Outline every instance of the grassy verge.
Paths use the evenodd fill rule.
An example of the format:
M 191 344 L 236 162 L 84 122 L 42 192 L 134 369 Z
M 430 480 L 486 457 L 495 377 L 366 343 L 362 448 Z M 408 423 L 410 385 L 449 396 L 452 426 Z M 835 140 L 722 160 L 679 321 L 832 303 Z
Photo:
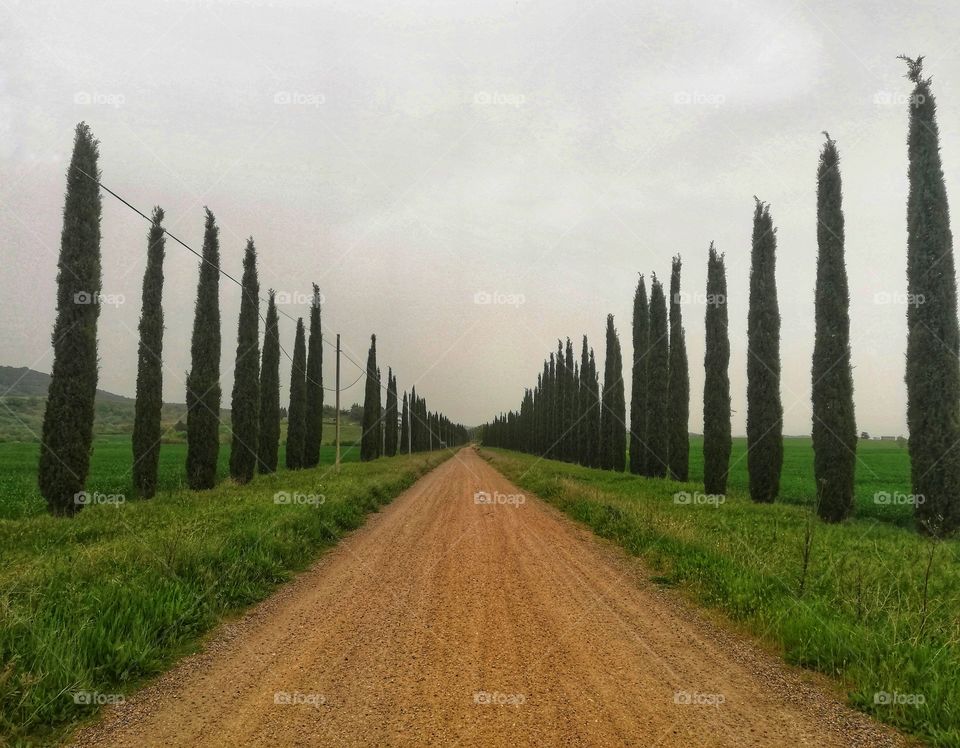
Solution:
M 227 482 L 208 492 L 168 491 L 151 500 L 88 507 L 71 521 L 42 515 L 19 520 L 0 520 L 0 743 L 29 744 L 56 742 L 75 723 L 91 715 L 100 703 L 128 693 L 141 681 L 164 670 L 222 618 L 260 600 L 350 530 L 360 526 L 365 515 L 391 499 L 450 455 L 447 451 L 346 464 L 337 476 L 326 467 L 259 477 L 242 488 Z M 299 495 L 287 503 L 274 502 L 276 492 Z
M 721 503 L 704 503 L 702 498 L 674 501 L 678 491 L 693 496 L 702 486 L 639 478 L 620 473 L 588 469 L 501 450 L 484 449 L 482 454 L 510 479 L 650 564 L 659 583 L 679 586 L 700 603 L 718 610 L 780 649 L 786 661 L 834 676 L 846 687 L 850 705 L 938 746 L 960 746 L 960 541 L 935 543 L 904 529 L 873 519 L 853 520 L 835 527 L 818 522 L 808 508 L 794 505 L 755 505 L 736 490 Z

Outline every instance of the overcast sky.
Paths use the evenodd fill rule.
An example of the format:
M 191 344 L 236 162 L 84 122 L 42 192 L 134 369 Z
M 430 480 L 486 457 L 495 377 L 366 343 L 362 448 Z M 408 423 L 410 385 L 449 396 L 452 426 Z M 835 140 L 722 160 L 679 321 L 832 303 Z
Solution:
M 703 326 L 707 247 L 712 239 L 727 256 L 734 432 L 744 433 L 747 296 L 753 195 L 769 202 L 778 233 L 777 270 L 781 315 L 785 433 L 809 433 L 816 239 L 815 176 L 823 129 L 837 141 L 842 160 L 856 411 L 859 429 L 886 434 L 905 433 L 907 82 L 897 53 L 926 54 L 937 100 L 948 194 L 960 201 L 960 59 L 956 51 L 960 7 L 954 2 L 706 2 L 614 0 L 493 2 L 210 0 L 113 2 L 0 0 L 0 363 L 49 371 L 63 194 L 74 126 L 85 119 L 100 140 L 103 182 L 144 211 L 161 204 L 168 229 L 199 250 L 206 204 L 219 221 L 223 269 L 239 277 L 246 236 L 255 237 L 262 285 L 304 300 L 314 279 L 322 287 L 324 334 L 342 333 L 345 349 L 362 364 L 371 332 L 377 333 L 380 367 L 394 366 L 401 390 L 415 384 L 431 406 L 471 425 L 517 405 L 559 337 L 588 335 L 603 362 L 605 314 L 614 313 L 627 363 L 631 360 L 630 317 L 637 272 L 669 279 L 671 255 L 683 255 L 683 289 L 693 296 L 683 307 L 691 375 L 691 431 L 702 430 Z M 148 224 L 106 194 L 102 218 L 103 291 L 122 303 L 103 306 L 100 318 L 100 387 L 121 394 L 134 394 L 138 320 Z M 165 273 L 164 399 L 183 403 L 197 272 L 196 258 L 168 240 Z M 221 282 L 224 405 L 231 390 L 240 290 Z M 294 324 L 281 318 L 282 342 L 291 350 Z M 362 381 L 343 395 L 345 404 L 362 400 Z M 333 386 L 333 358 L 328 347 L 324 363 L 326 383 Z M 306 303 L 290 303 L 287 313 L 307 316 Z M 345 384 L 360 373 L 344 362 Z M 284 401 L 290 368 L 283 362 Z

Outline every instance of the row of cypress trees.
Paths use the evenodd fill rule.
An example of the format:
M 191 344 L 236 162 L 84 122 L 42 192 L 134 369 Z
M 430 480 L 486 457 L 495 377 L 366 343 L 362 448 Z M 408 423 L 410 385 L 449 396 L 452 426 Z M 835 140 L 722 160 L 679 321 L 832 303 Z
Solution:
M 608 317 L 607 338 L 607 369 L 603 388 L 610 390 L 606 399 L 602 398 L 594 351 L 589 345 L 587 336 L 583 335 L 579 362 L 574 360 L 572 341 L 558 341 L 557 351 L 548 355 L 534 387 L 526 390 L 519 410 L 501 414 L 477 430 L 485 444 L 518 450 L 591 467 L 608 467 L 616 461 L 617 448 L 610 445 L 608 439 L 616 430 L 622 433 L 625 448 L 626 433 L 615 425 L 623 420 L 623 382 L 617 382 L 613 371 L 619 371 L 620 349 L 612 316 Z M 625 453 L 622 449 L 618 452 L 622 463 Z
M 952 241 L 931 81 L 922 75 L 922 58 L 904 58 L 914 87 L 909 106 L 908 289 L 908 337 L 906 376 L 912 481 L 919 527 L 942 535 L 960 529 L 960 331 Z M 97 375 L 97 325 L 101 284 L 98 144 L 85 122 L 77 126 L 67 183 L 58 271 L 57 314 L 52 338 L 54 357 L 40 451 L 38 483 L 52 514 L 71 515 L 83 506 L 74 497 L 83 489 L 89 468 Z M 828 135 L 818 165 L 816 335 L 812 372 L 814 471 L 821 517 L 836 521 L 848 516 L 852 508 L 856 441 L 849 348 L 849 292 L 845 271 L 839 154 Z M 601 398 L 593 352 L 584 341 L 580 364 L 574 364 L 570 342 L 546 363 L 535 389 L 526 391 L 520 411 L 502 415 L 482 429 L 485 441 L 594 466 L 623 470 L 626 436 L 619 343 L 611 316 L 608 320 L 606 370 Z M 689 388 L 679 297 L 680 261 L 676 258 L 671 272 L 669 329 L 663 288 L 653 275 L 649 305 L 641 277 L 635 298 L 629 469 L 637 474 L 687 476 Z M 778 495 L 783 456 L 780 381 L 780 320 L 775 279 L 776 234 L 767 204 L 755 201 L 748 323 L 748 466 L 752 499 L 770 502 Z M 238 418 L 230 473 L 237 481 L 250 480 L 252 463 L 263 473 L 276 470 L 280 431 L 278 318 L 271 291 L 258 381 L 254 384 L 258 314 L 252 314 L 251 288 L 258 288 L 253 240 L 245 253 L 233 411 Z M 219 238 L 213 213 L 207 210 L 187 387 L 188 423 L 187 477 L 192 488 L 210 488 L 216 479 L 220 399 Z M 163 210 L 156 208 L 151 219 L 140 325 L 133 474 L 136 489 L 146 497 L 156 492 L 162 377 Z M 705 486 L 712 492 L 724 491 L 730 447 L 727 319 L 723 259 L 711 246 L 708 263 L 704 411 Z M 292 378 L 287 462 L 292 468 L 312 464 L 319 445 L 322 396 L 318 291 L 314 288 L 309 354 L 305 349 L 303 322 L 298 320 Z M 404 395 L 399 448 L 417 449 L 447 428 L 449 444 L 466 433 L 434 413 L 413 393 Z M 368 363 L 364 421 L 381 422 L 380 377 L 372 344 L 373 368 Z
M 76 128 L 67 185 L 58 272 L 57 315 L 53 336 L 54 358 L 41 439 L 38 482 L 51 514 L 71 516 L 85 505 L 77 498 L 85 485 L 92 445 L 94 408 L 98 370 L 96 331 L 101 291 L 99 145 L 86 122 Z M 251 237 L 245 246 L 231 408 L 232 438 L 229 465 L 230 478 L 239 483 L 248 482 L 256 474 L 277 471 L 281 425 L 279 366 L 281 351 L 276 294 L 269 290 L 262 353 L 260 347 L 259 285 L 256 247 Z M 186 482 L 194 490 L 214 487 L 220 448 L 220 256 L 219 231 L 213 211 L 206 209 L 191 345 L 191 365 L 186 382 L 187 426 Z M 151 216 L 143 281 L 133 433 L 133 484 L 138 495 L 148 499 L 157 493 L 162 410 L 163 296 L 165 248 L 164 211 L 156 206 Z M 321 298 L 317 284 L 313 285 L 308 342 L 302 318 L 297 321 L 292 361 L 285 465 L 291 470 L 319 464 L 323 411 Z M 437 433 L 450 424 L 435 414 Z M 394 378 L 392 412 L 396 412 L 396 383 Z
M 687 480 L 690 444 L 686 427 L 689 411 L 689 376 L 680 308 L 680 257 L 672 261 L 670 333 L 668 329 L 667 302 L 660 283 L 654 273 L 649 304 L 644 279 L 641 275 L 634 297 L 632 387 L 630 410 L 629 449 L 621 349 L 613 315 L 607 316 L 605 368 L 601 390 L 593 351 L 584 335 L 579 365 L 573 361 L 571 341 L 559 342 L 556 354 L 550 354 L 534 388 L 526 390 L 519 410 L 501 414 L 479 429 L 485 444 L 501 446 L 587 466 L 618 471 L 627 469 L 636 474 L 660 477 L 669 474 L 677 480 Z
M 669 476 L 676 480 L 687 480 L 689 468 L 689 438 L 687 427 L 689 416 L 689 374 L 681 307 L 681 259 L 679 255 L 672 259 L 669 309 L 662 285 L 654 273 L 651 277 L 651 293 L 648 301 L 644 277 L 640 275 L 634 297 L 633 322 L 633 350 L 629 469 L 631 473 L 653 477 Z
M 955 533 L 960 527 L 960 327 L 957 317 L 957 292 L 949 211 L 940 155 L 936 108 L 929 78 L 922 75 L 923 58 L 902 57 L 914 86 L 909 106 L 909 173 L 907 271 L 908 280 L 907 415 L 915 514 L 918 530 L 939 536 Z M 817 170 L 817 266 L 815 300 L 816 331 L 811 371 L 812 435 L 818 515 L 835 523 L 849 516 L 853 509 L 857 441 L 849 336 L 849 288 L 845 265 L 842 187 L 837 146 L 826 132 Z M 629 469 L 639 475 L 686 480 L 689 449 L 686 431 L 689 391 L 679 292 L 680 260 L 674 257 L 670 287 L 669 344 L 663 288 L 653 275 L 649 304 L 642 275 L 634 298 L 632 391 Z M 755 198 L 749 291 L 747 383 L 747 460 L 750 498 L 759 503 L 773 502 L 779 494 L 783 457 L 783 410 L 780 388 L 780 317 L 775 276 L 776 234 L 768 205 Z M 725 493 L 731 448 L 728 323 L 724 258 L 711 243 L 708 258 L 705 328 L 704 443 L 704 487 L 708 493 Z M 612 403 L 600 420 L 601 461 L 580 461 L 591 466 L 622 470 L 621 429 L 611 429 L 611 414 L 618 411 L 617 376 L 619 345 L 610 345 L 611 322 L 608 318 L 608 347 L 604 394 Z M 485 443 L 557 456 L 543 439 L 530 439 L 531 427 L 522 409 L 499 416 L 482 430 Z
M 429 411 L 425 399 L 418 396 L 414 385 L 409 395 L 404 391 L 402 398 L 402 413 L 399 406 L 397 379 L 389 367 L 386 386 L 382 382 L 380 369 L 377 364 L 376 336 L 371 334 L 371 344 L 368 352 L 362 427 L 360 456 L 362 461 L 370 461 L 383 456 L 453 447 L 464 444 L 470 439 L 468 429 L 461 424 L 455 423 L 441 413 Z M 386 389 L 386 406 L 382 405 L 381 393 Z

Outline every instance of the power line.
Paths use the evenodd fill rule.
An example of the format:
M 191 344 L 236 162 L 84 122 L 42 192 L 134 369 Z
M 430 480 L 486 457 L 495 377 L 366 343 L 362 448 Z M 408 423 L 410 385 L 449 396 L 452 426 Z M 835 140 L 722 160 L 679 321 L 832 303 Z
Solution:
M 212 266 L 222 275 L 244 290 L 243 284 L 217 264 L 212 263 L 185 242 L 164 227 L 161 227 L 162 232 L 200 259 L 202 263 L 206 263 Z M 75 167 L 81 173 L 93 181 L 101 188 L 143 218 L 152 225 L 153 220 L 121 196 L 106 186 L 102 182 L 79 167 Z M 276 311 L 292 321 L 297 322 L 303 318 L 295 318 L 275 305 Z M 279 343 L 279 348 L 292 363 L 293 359 L 283 346 Z M 266 328 L 266 321 L 259 309 L 258 303 L 257 313 Z M 359 377 L 345 389 L 351 388 L 361 378 Z M 321 340 L 332 346 L 329 341 L 321 334 Z M 352 358 L 343 354 L 356 366 L 360 368 Z M 258 296 L 258 301 L 269 301 L 262 297 Z M 322 387 L 327 391 L 334 391 L 334 388 Z M 312 381 L 308 375 L 307 381 Z
M 245 292 L 243 284 L 216 264 L 210 262 L 200 253 L 162 226 L 162 232 L 197 257 L 204 263 L 211 265 L 222 275 L 231 281 Z M 153 220 L 117 193 L 106 186 L 97 178 L 77 166 L 77 170 L 95 183 L 101 188 L 152 225 Z M 351 384 L 340 391 L 345 391 L 353 387 L 367 372 L 366 367 L 362 366 L 340 347 L 338 352 L 357 368 L 361 373 Z M 302 318 L 295 318 L 275 305 L 276 311 L 294 322 L 299 322 Z M 390 392 L 387 388 L 378 376 L 376 380 L 381 391 Z M 280 349 L 292 364 L 293 360 L 291 356 L 282 345 L 278 343 Z M 330 342 L 321 332 L 321 341 L 332 347 L 337 348 L 335 344 Z M 266 321 L 257 304 L 258 317 L 263 321 L 266 328 Z M 323 390 L 336 392 L 336 388 L 322 387 Z M 262 297 L 258 296 L 258 301 L 269 301 Z M 308 382 L 314 381 L 305 373 Z

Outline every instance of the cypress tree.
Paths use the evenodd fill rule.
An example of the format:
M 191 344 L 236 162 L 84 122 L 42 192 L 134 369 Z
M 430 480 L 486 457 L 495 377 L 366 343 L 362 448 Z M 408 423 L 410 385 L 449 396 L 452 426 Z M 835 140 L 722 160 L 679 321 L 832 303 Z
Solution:
M 384 451 L 384 428 L 385 422 L 384 411 L 382 403 L 382 383 L 381 370 L 377 366 L 376 375 L 378 386 L 376 396 L 376 411 L 378 415 L 378 419 L 376 431 L 377 437 L 376 441 L 377 457 L 382 456 Z
M 134 462 L 132 468 L 133 484 L 139 496 L 150 499 L 156 493 L 161 436 L 163 319 L 162 299 L 163 281 L 163 262 L 165 254 L 165 236 L 162 224 L 164 213 L 160 207 L 154 207 L 148 239 L 147 259 L 142 288 L 142 308 L 139 326 L 138 369 L 137 373 L 135 414 L 132 441 Z
M 834 141 L 827 135 L 818 166 L 817 217 L 818 256 L 815 300 L 816 328 L 812 367 L 812 433 L 815 480 L 819 495 L 818 510 L 821 519 L 832 522 L 840 521 L 848 516 L 853 506 L 855 465 L 857 442 L 849 342 L 849 294 L 844 255 L 844 224 L 839 157 Z
M 280 389 L 279 370 L 280 350 L 278 320 L 274 289 L 270 289 L 268 299 L 261 367 L 260 371 L 259 424 L 257 445 L 258 449 L 258 471 L 263 474 L 273 473 L 277 470 L 280 429 Z
M 556 439 L 558 431 L 557 386 L 557 363 L 555 358 L 555 354 L 551 352 L 549 357 L 548 378 L 548 388 L 547 392 L 548 398 L 548 439 L 546 447 L 546 457 L 553 459 L 556 455 Z
M 679 255 L 673 258 L 670 288 L 670 326 L 667 414 L 668 430 L 668 466 L 671 477 L 679 482 L 688 480 L 689 464 L 689 375 L 688 362 L 685 344 L 685 333 L 682 324 L 680 289 L 681 260 Z
M 647 361 L 646 426 L 647 431 L 646 446 L 645 475 L 652 477 L 664 477 L 667 472 L 668 449 L 667 392 L 669 348 L 667 326 L 667 307 L 662 285 L 653 273 L 651 283 L 651 290 L 649 311 L 650 327 Z
M 288 409 L 288 419 L 285 461 L 287 469 L 296 470 L 304 467 L 304 450 L 306 419 L 306 354 L 305 331 L 302 317 L 298 318 L 291 369 L 290 401 Z
M 619 342 L 613 320 L 613 314 L 607 316 L 606 343 L 606 353 L 601 418 L 601 467 L 611 470 L 624 471 L 626 456 L 626 425 L 624 386 L 622 376 L 622 360 Z
M 257 457 L 257 442 L 259 419 L 259 285 L 256 263 L 256 252 L 252 237 L 247 242 L 243 265 L 242 287 L 231 411 L 233 437 L 230 458 L 230 475 L 238 483 L 247 483 L 253 478 Z
M 52 337 L 54 358 L 44 417 L 38 472 L 39 487 L 51 514 L 71 516 L 84 506 L 75 496 L 84 489 L 92 445 L 95 397 L 98 374 L 97 341 L 97 322 L 100 310 L 101 274 L 100 236 L 101 199 L 99 190 L 98 145 L 86 123 L 81 122 L 76 128 L 72 158 L 68 172 L 57 279 L 57 314 Z
M 306 365 L 305 429 L 304 438 L 303 464 L 307 469 L 319 465 L 323 422 L 323 403 L 324 397 L 322 367 L 323 351 L 321 319 L 321 299 L 318 285 L 313 283 L 313 295 L 311 304 L 309 338 Z
M 783 413 L 780 391 L 780 317 L 777 298 L 775 271 L 776 235 L 767 205 L 756 199 L 753 227 L 748 321 L 747 412 L 747 458 L 751 499 L 755 502 L 772 503 L 777 497 L 783 460 L 782 424 Z
M 629 468 L 631 473 L 640 474 L 644 473 L 646 433 L 645 413 L 646 391 L 646 355 L 649 342 L 649 313 L 644 278 L 641 273 L 635 293 L 633 311 L 633 356 L 632 375 L 630 444 L 629 449 Z
M 563 416 L 563 435 L 562 439 L 563 451 L 562 459 L 569 462 L 575 461 L 574 440 L 575 435 L 574 431 L 576 418 L 574 408 L 576 400 L 576 390 L 575 369 L 572 344 L 568 337 L 565 344 L 564 363 Z
M 196 490 L 212 488 L 216 483 L 219 446 L 219 415 L 221 399 L 219 376 L 221 346 L 219 296 L 219 231 L 213 214 L 207 207 L 206 212 L 204 241 L 200 266 L 191 349 L 191 370 L 187 380 L 186 402 L 187 406 L 187 481 L 189 486 Z
M 555 453 L 554 458 L 560 460 L 564 459 L 564 441 L 566 430 L 566 415 L 564 406 L 566 398 L 566 392 L 567 383 L 564 352 L 561 340 L 558 339 L 556 358 L 556 387 L 555 391 L 556 425 L 554 440 Z
M 400 433 L 400 450 L 404 455 L 410 451 L 409 430 L 409 422 L 408 401 L 407 392 L 403 393 Z
M 397 452 L 397 400 L 396 379 L 392 373 L 392 369 L 388 368 L 388 376 L 387 393 L 385 413 L 385 425 L 386 431 L 385 436 L 386 456 L 394 456 Z
M 590 364 L 587 335 L 584 335 L 582 339 L 580 366 L 578 428 L 578 463 L 585 466 L 590 465 L 590 441 L 589 437 L 590 431 L 591 400 L 590 389 Z
M 376 336 L 371 334 L 371 344 L 368 354 L 364 405 L 362 425 L 363 431 L 361 438 L 361 460 L 366 461 L 373 460 L 378 456 L 379 426 L 380 419 L 378 371 L 376 357 Z
M 731 423 L 730 387 L 728 370 L 730 353 L 728 327 L 727 293 L 724 255 L 717 252 L 712 242 L 709 251 L 706 294 L 704 367 L 705 371 L 703 408 L 704 428 L 703 448 L 704 462 L 704 486 L 706 494 L 725 495 L 732 446 Z
M 549 419 L 549 370 L 548 361 L 544 360 L 543 370 L 540 376 L 541 381 L 538 444 L 537 451 L 540 456 L 546 457 L 549 445 L 549 430 L 550 426 Z
M 590 349 L 590 369 L 590 409 L 591 415 L 589 419 L 589 439 L 590 463 L 592 467 L 597 468 L 601 467 L 601 408 L 598 372 L 593 348 Z
M 915 516 L 920 530 L 935 535 L 949 534 L 960 528 L 960 382 L 960 369 L 957 356 L 960 345 L 957 316 L 957 296 L 952 237 L 949 221 L 949 210 L 939 149 L 939 133 L 936 117 L 936 106 L 929 79 L 922 76 L 922 56 L 914 60 L 903 57 L 909 66 L 908 78 L 915 84 L 910 102 L 908 228 L 908 297 L 907 320 L 908 330 L 906 380 L 908 397 L 907 414 L 913 493 L 924 500 L 915 504 Z
M 420 417 L 419 410 L 420 404 L 417 397 L 417 388 L 415 384 L 410 390 L 410 452 L 420 452 Z

